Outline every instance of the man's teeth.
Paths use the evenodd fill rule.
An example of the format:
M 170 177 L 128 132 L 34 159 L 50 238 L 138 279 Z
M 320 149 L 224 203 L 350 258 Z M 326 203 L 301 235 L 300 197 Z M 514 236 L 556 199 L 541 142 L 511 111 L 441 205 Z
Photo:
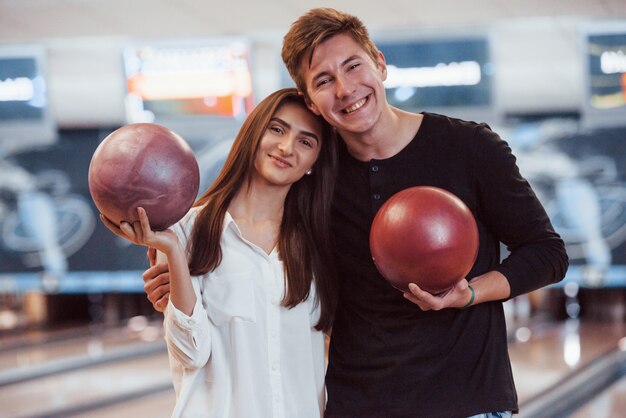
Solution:
M 365 98 L 361 100 L 349 107 L 344 109 L 344 112 L 347 113 L 351 113 L 360 108 L 366 103 L 367 99 Z

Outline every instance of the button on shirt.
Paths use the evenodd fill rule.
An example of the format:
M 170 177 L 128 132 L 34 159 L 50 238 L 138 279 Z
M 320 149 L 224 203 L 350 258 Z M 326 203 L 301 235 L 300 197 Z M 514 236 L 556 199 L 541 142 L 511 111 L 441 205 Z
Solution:
M 308 299 L 290 310 L 281 305 L 285 285 L 283 267 L 275 248 L 270 255 L 245 239 L 231 216 L 227 212 L 221 241 L 222 261 L 214 271 L 204 275 L 191 277 L 197 300 L 192 316 L 185 315 L 170 302 L 165 312 L 164 324 L 173 381 L 177 396 L 176 405 L 172 416 L 197 417 L 229 417 L 262 418 L 321 417 L 324 406 L 324 334 L 313 329 L 320 315 L 313 288 Z M 188 242 L 198 209 L 194 207 L 187 216 L 173 227 L 183 246 Z

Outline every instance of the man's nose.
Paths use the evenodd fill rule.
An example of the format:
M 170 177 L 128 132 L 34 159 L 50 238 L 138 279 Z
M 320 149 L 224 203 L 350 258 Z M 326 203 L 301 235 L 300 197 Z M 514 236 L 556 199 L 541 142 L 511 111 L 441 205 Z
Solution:
M 352 93 L 353 89 L 353 85 L 351 81 L 346 77 L 338 76 L 335 81 L 336 91 L 337 98 L 343 98 L 348 96 Z

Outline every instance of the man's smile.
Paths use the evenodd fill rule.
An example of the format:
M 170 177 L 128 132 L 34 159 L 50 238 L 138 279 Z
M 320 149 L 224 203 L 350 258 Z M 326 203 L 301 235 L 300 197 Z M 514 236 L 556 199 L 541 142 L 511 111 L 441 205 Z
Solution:
M 368 100 L 370 96 L 368 96 L 347 107 L 341 111 L 344 113 L 349 114 L 357 110 L 363 106 Z

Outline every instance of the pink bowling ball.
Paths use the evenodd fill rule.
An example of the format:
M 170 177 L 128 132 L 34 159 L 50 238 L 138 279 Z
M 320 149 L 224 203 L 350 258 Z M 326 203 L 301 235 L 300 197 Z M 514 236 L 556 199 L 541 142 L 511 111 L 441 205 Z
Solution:
M 183 138 L 164 126 L 148 123 L 137 123 L 123 126 L 109 134 L 95 150 L 89 168 L 88 180 L 90 193 L 96 206 L 101 213 L 117 225 L 124 221 L 132 223 L 137 220 L 137 207 L 143 207 L 146 211 L 153 230 L 163 230 L 177 222 L 188 212 L 196 198 L 199 186 L 199 166 L 191 148 Z

